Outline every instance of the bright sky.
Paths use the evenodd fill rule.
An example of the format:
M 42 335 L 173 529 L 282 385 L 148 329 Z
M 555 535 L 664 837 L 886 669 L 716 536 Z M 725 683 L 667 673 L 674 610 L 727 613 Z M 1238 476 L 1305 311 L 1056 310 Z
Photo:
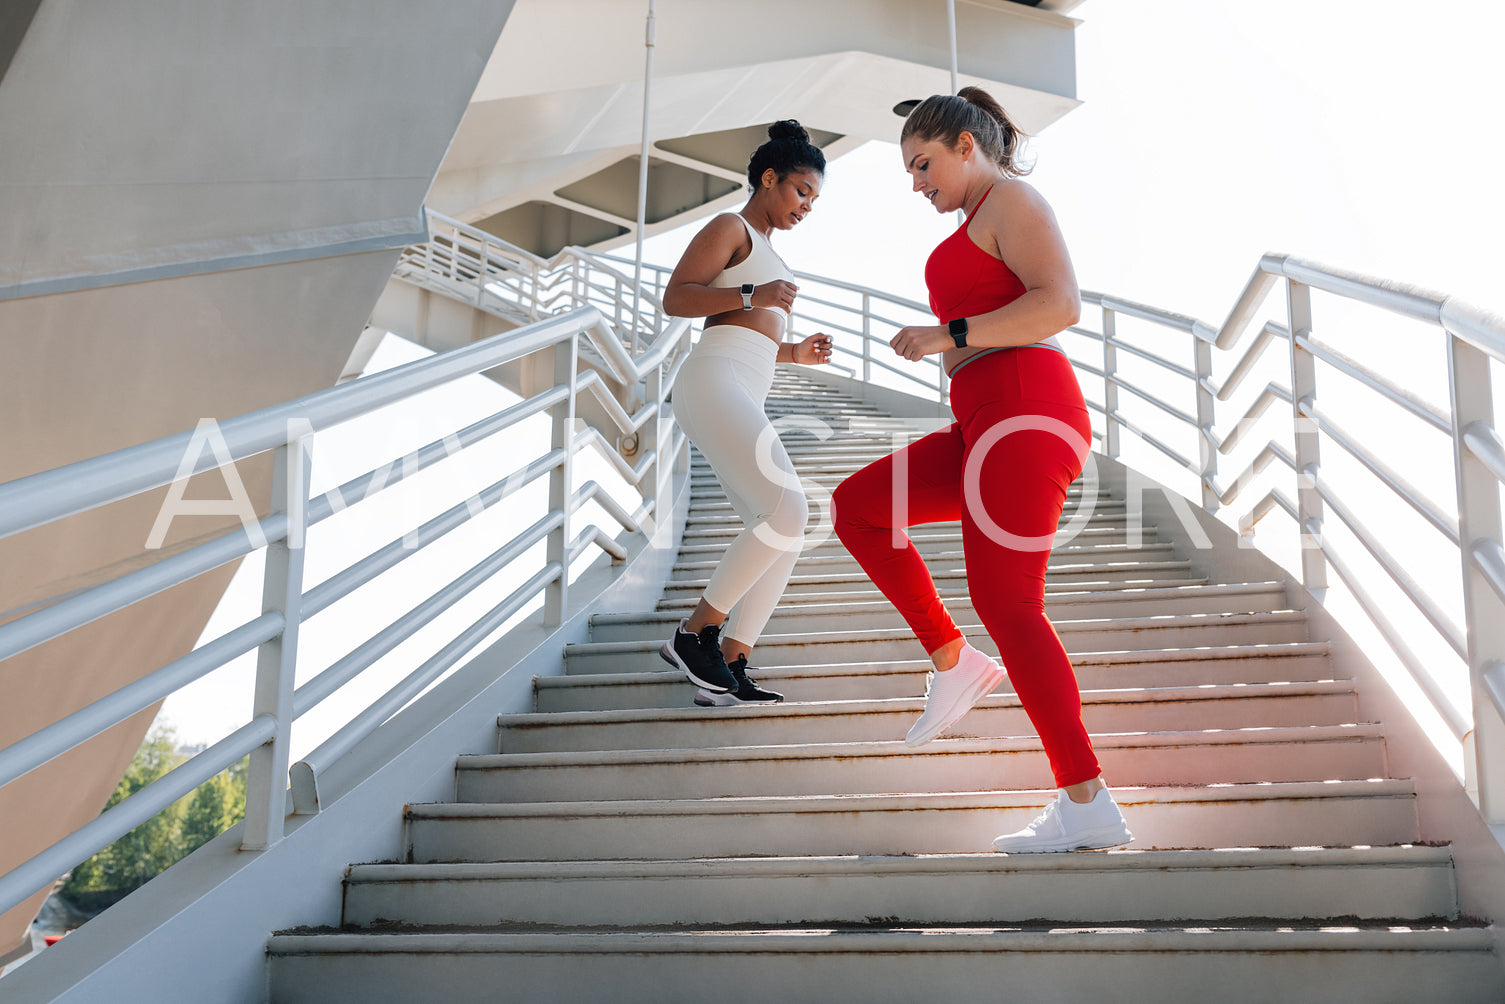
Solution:
M 1505 99 L 1505 79 L 1495 47 L 1505 34 L 1505 14 L 1493 4 L 1461 3 L 1433 9 L 1386 0 L 1363 2 L 1272 0 L 1256 5 L 1184 0 L 1090 0 L 1073 12 L 1084 20 L 1077 34 L 1078 95 L 1085 103 L 1034 139 L 1029 149 L 1038 164 L 1031 180 L 1054 206 L 1082 285 L 1220 323 L 1264 251 L 1279 251 L 1458 294 L 1505 314 L 1500 233 L 1505 214 L 1493 120 Z M 799 229 L 777 237 L 780 253 L 797 269 L 854 281 L 924 301 L 921 271 L 925 255 L 955 224 L 912 193 L 895 145 L 878 141 L 833 162 L 815 213 Z M 246 701 L 208 690 L 174 699 L 166 711 L 188 740 L 212 738 L 244 720 Z M 671 266 L 698 225 L 646 241 L 646 259 Z M 1404 375 L 1409 334 L 1401 334 L 1395 355 Z M 239 622 L 217 617 L 206 638 Z M 323 641 L 323 631 L 309 628 L 304 641 Z M 248 565 L 237 584 L 260 579 Z M 468 405 L 455 401 L 456 419 L 466 418 Z M 255 588 L 246 588 L 243 603 L 254 603 Z M 1438 498 L 1451 504 L 1450 484 Z

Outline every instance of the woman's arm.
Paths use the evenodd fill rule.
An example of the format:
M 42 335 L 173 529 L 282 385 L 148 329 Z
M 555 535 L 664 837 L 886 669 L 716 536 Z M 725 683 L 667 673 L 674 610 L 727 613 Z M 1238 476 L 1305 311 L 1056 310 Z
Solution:
M 1075 324 L 1080 316 L 1080 295 L 1070 258 L 1051 209 L 1042 196 L 1026 183 L 1016 181 L 998 186 L 975 218 L 971 232 L 984 250 L 991 250 L 1015 273 L 1027 290 L 1015 300 L 993 311 L 968 318 L 967 345 L 974 347 L 1007 347 L 1034 344 Z M 897 353 L 911 360 L 955 347 L 946 325 L 905 327 L 891 342 Z
M 670 278 L 662 298 L 665 312 L 672 316 L 698 318 L 741 310 L 744 304 L 737 288 L 711 286 L 711 282 L 736 259 L 740 261 L 751 253 L 751 239 L 742 223 L 732 214 L 723 214 L 715 218 L 692 239 Z M 754 306 L 788 309 L 792 304 L 796 287 L 791 283 L 777 280 L 758 285 L 753 295 Z

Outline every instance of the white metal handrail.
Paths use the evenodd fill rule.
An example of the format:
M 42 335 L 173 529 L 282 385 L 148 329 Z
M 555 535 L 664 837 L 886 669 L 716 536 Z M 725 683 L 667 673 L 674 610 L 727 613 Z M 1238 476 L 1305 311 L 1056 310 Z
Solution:
M 1274 488 L 1237 521 L 1244 534 L 1273 507 L 1290 513 L 1300 534 L 1303 582 L 1315 596 L 1322 598 L 1331 566 L 1442 717 L 1464 743 L 1467 781 L 1489 823 L 1505 822 L 1505 706 L 1487 674 L 1505 660 L 1505 599 L 1494 590 L 1490 554 L 1500 551 L 1499 486 L 1505 478 L 1505 454 L 1497 454 L 1488 361 L 1505 359 L 1505 322 L 1488 312 L 1445 295 L 1285 255 L 1265 255 L 1222 325 L 1215 329 L 1195 319 L 1091 293 L 1082 298 L 1100 309 L 1104 334 L 1090 333 L 1106 347 L 1129 348 L 1113 334 L 1119 313 L 1190 335 L 1198 364 L 1188 374 L 1199 397 L 1213 391 L 1217 403 L 1229 401 L 1262 354 L 1278 340 L 1286 342 L 1293 385 L 1269 384 L 1236 423 L 1218 422 L 1212 409 L 1199 407 L 1197 418 L 1161 403 L 1158 408 L 1214 448 L 1195 464 L 1125 419 L 1117 397 L 1104 410 L 1109 424 L 1135 433 L 1199 478 L 1208 510 L 1233 502 L 1273 458 L 1284 461 L 1297 481 L 1295 500 Z M 1447 336 L 1451 409 L 1440 408 L 1313 336 L 1310 303 L 1312 289 L 1435 326 Z M 1406 414 L 1453 439 L 1459 516 L 1455 519 L 1393 469 L 1381 455 L 1316 407 L 1318 362 L 1369 389 Z M 1336 444 L 1448 540 L 1460 547 L 1464 602 L 1462 625 L 1433 598 L 1353 511 L 1321 473 L 1322 442 Z M 1471 712 L 1458 708 L 1414 650 L 1401 638 L 1363 582 L 1321 529 L 1328 511 L 1342 523 L 1439 637 L 1466 660 L 1473 698 Z M 1272 440 L 1229 487 L 1221 487 L 1213 461 L 1241 443 L 1271 403 L 1281 399 L 1292 406 L 1294 453 Z M 1206 344 L 1230 352 L 1242 342 L 1270 292 L 1283 281 L 1287 292 L 1286 323 L 1265 322 L 1220 387 L 1214 386 Z M 1157 394 L 1116 377 L 1111 359 L 1100 369 L 1079 365 L 1099 376 L 1106 395 L 1122 387 L 1147 398 Z M 1107 452 L 1117 456 L 1116 438 Z
M 620 561 L 627 553 L 613 536 L 594 524 L 574 530 L 572 515 L 591 501 L 630 533 L 649 534 L 667 480 L 655 447 L 629 466 L 598 429 L 574 430 L 575 401 L 584 393 L 600 401 L 619 434 L 635 434 L 654 423 L 652 444 L 666 444 L 669 458 L 683 450 L 684 436 L 671 428 L 663 402 L 688 348 L 689 328 L 683 321 L 664 324 L 646 352 L 633 359 L 598 310 L 588 306 L 458 349 L 218 424 L 231 463 L 275 449 L 273 507 L 266 518 L 0 624 L 0 660 L 26 650 L 263 547 L 268 553 L 264 614 L 0 751 L 0 786 L 24 775 L 249 651 L 261 649 L 250 723 L 0 878 L 0 913 L 250 753 L 244 845 L 259 850 L 280 840 L 289 776 L 297 812 L 318 812 L 317 776 L 542 591 L 546 623 L 559 623 L 565 609 L 571 562 L 594 546 Z M 292 688 L 299 624 L 540 476 L 550 479 L 551 512 L 301 688 Z M 555 446 L 539 458 L 306 591 L 301 576 L 301 543 L 307 528 L 443 459 L 544 412 L 552 416 Z M 555 356 L 556 386 L 310 500 L 307 493 L 308 435 L 430 389 L 540 351 Z M 289 771 L 287 746 L 293 722 L 478 584 L 493 576 L 541 541 L 551 556 L 538 572 Z M 195 433 L 184 433 L 0 485 L 0 538 L 189 478 L 217 464 L 202 454 L 187 462 Z M 643 500 L 631 513 L 594 481 L 571 487 L 572 456 L 586 447 L 603 452 Z M 631 411 L 603 387 L 600 373 L 577 371 L 576 358 L 587 343 L 637 406 Z
M 1264 255 L 1222 325 L 1105 294 L 1084 291 L 1082 300 L 1099 311 L 1100 331 L 1080 323 L 1069 330 L 1092 348 L 1068 348 L 1077 369 L 1101 388 L 1102 401 L 1087 401 L 1105 427 L 1093 435 L 1110 457 L 1120 455 L 1120 432 L 1129 432 L 1196 479 L 1203 507 L 1212 512 L 1231 504 L 1277 459 L 1298 484 L 1295 500 L 1275 487 L 1236 520 L 1243 534 L 1275 507 L 1287 511 L 1298 524 L 1305 586 L 1320 600 L 1326 592 L 1325 568 L 1332 567 L 1438 712 L 1465 744 L 1466 774 L 1486 820 L 1505 823 L 1505 545 L 1501 544 L 1498 486 L 1505 481 L 1505 447 L 1494 427 L 1488 360 L 1505 360 L 1505 322 L 1493 314 L 1449 296 L 1286 255 Z M 1312 336 L 1311 289 L 1433 325 L 1448 335 L 1451 410 L 1441 408 Z M 1374 391 L 1406 414 L 1453 438 L 1459 515 L 1451 515 L 1315 405 L 1318 362 Z M 1327 441 L 1344 451 L 1455 546 L 1459 545 L 1465 592 L 1462 622 L 1427 593 L 1322 475 L 1320 443 Z M 896 367 L 880 360 L 899 321 L 878 312 L 893 307 L 928 315 L 924 305 L 863 287 L 802 273 L 799 306 L 833 332 L 861 338 L 855 349 L 837 340 L 836 355 L 861 360 L 861 380 L 871 383 L 876 373 L 892 374 L 944 402 L 947 388 L 939 368 Z M 1330 509 L 1443 641 L 1466 659 L 1471 685 L 1473 712 L 1458 708 L 1416 653 L 1400 638 L 1377 602 L 1322 532 L 1323 515 Z M 1226 487 L 1218 475 L 1217 460 L 1243 445 L 1272 402 L 1291 405 L 1294 450 L 1272 439 Z M 1235 422 L 1219 413 L 1267 350 L 1283 340 L 1290 359 L 1291 387 L 1271 382 Z M 1191 366 L 1119 336 L 1119 317 L 1143 321 L 1183 337 Z M 1195 459 L 1165 441 L 1132 415 L 1145 408 L 1191 433 L 1198 445 Z M 1167 391 L 1127 378 L 1120 369 L 1120 354 L 1144 360 L 1185 391 Z M 1245 338 L 1277 282 L 1287 286 L 1286 318 L 1263 322 L 1252 339 Z M 1230 353 L 1246 344 L 1221 386 L 1213 380 L 1213 352 Z M 827 289 L 858 295 L 859 304 L 843 304 Z

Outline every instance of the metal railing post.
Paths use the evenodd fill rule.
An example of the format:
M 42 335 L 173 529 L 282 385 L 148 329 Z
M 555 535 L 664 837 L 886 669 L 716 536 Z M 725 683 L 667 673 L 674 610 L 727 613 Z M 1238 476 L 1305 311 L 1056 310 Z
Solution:
M 287 514 L 287 535 L 266 547 L 262 613 L 278 613 L 284 618 L 281 633 L 259 646 L 252 718 L 271 717 L 276 725 L 272 740 L 251 752 L 248 765 L 246 814 L 241 847 L 246 850 L 264 850 L 281 841 L 286 813 L 290 738 L 301 609 L 309 479 L 311 467 L 311 436 L 298 436 L 275 452 L 270 514 Z
M 1488 582 L 1474 554 L 1478 545 L 1501 541 L 1500 484 L 1495 474 L 1469 448 L 1464 439 L 1470 429 L 1491 429 L 1494 417 L 1490 356 L 1449 332 L 1448 358 L 1458 509 L 1464 609 L 1474 726 L 1464 739 L 1465 785 L 1488 824 L 1505 823 L 1505 772 L 1494 761 L 1505 746 L 1505 727 L 1484 678 L 1493 665 L 1505 662 L 1505 606 Z
M 1291 351 L 1291 386 L 1293 413 L 1295 466 L 1297 477 L 1297 504 L 1303 583 L 1308 591 L 1320 601 L 1324 600 L 1327 586 L 1327 563 L 1319 545 L 1325 512 L 1322 499 L 1307 471 L 1320 471 L 1319 430 L 1315 424 L 1301 415 L 1302 405 L 1316 405 L 1316 380 L 1315 359 L 1309 351 L 1299 346 L 1297 341 L 1311 333 L 1312 320 L 1310 285 L 1287 279 L 1288 321 Z
M 1117 459 L 1120 451 L 1120 426 L 1118 420 L 1118 388 L 1115 382 L 1117 356 L 1114 341 L 1116 334 L 1116 312 L 1104 305 L 1102 312 L 1104 395 L 1105 431 L 1104 445 L 1105 455 Z
M 554 385 L 569 387 L 569 393 L 565 399 L 550 409 L 552 422 L 551 449 L 564 451 L 564 458 L 549 473 L 549 510 L 563 513 L 562 521 L 547 537 L 545 563 L 559 562 L 561 566 L 560 576 L 545 589 L 544 620 L 549 627 L 563 623 L 568 607 L 569 548 L 572 521 L 568 509 L 573 480 L 573 448 L 576 400 L 575 384 L 580 334 L 578 330 L 568 339 L 554 346 Z
M 870 294 L 862 293 L 862 378 L 865 385 L 871 383 L 871 315 Z
M 1218 453 L 1213 432 L 1216 419 L 1216 398 L 1211 386 L 1212 343 L 1193 334 L 1193 342 L 1196 404 L 1197 434 L 1202 507 L 1210 513 L 1217 511 L 1221 504 L 1215 486 Z

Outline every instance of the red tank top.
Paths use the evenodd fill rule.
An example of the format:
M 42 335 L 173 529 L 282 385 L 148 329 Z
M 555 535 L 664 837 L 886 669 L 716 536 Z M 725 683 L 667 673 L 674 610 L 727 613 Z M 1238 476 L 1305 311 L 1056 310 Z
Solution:
M 986 313 L 1008 304 L 1027 291 L 1025 286 L 1004 262 L 991 256 L 972 241 L 966 232 L 968 224 L 991 192 L 991 187 L 961 226 L 937 246 L 927 261 L 925 275 L 931 310 L 941 322 Z

